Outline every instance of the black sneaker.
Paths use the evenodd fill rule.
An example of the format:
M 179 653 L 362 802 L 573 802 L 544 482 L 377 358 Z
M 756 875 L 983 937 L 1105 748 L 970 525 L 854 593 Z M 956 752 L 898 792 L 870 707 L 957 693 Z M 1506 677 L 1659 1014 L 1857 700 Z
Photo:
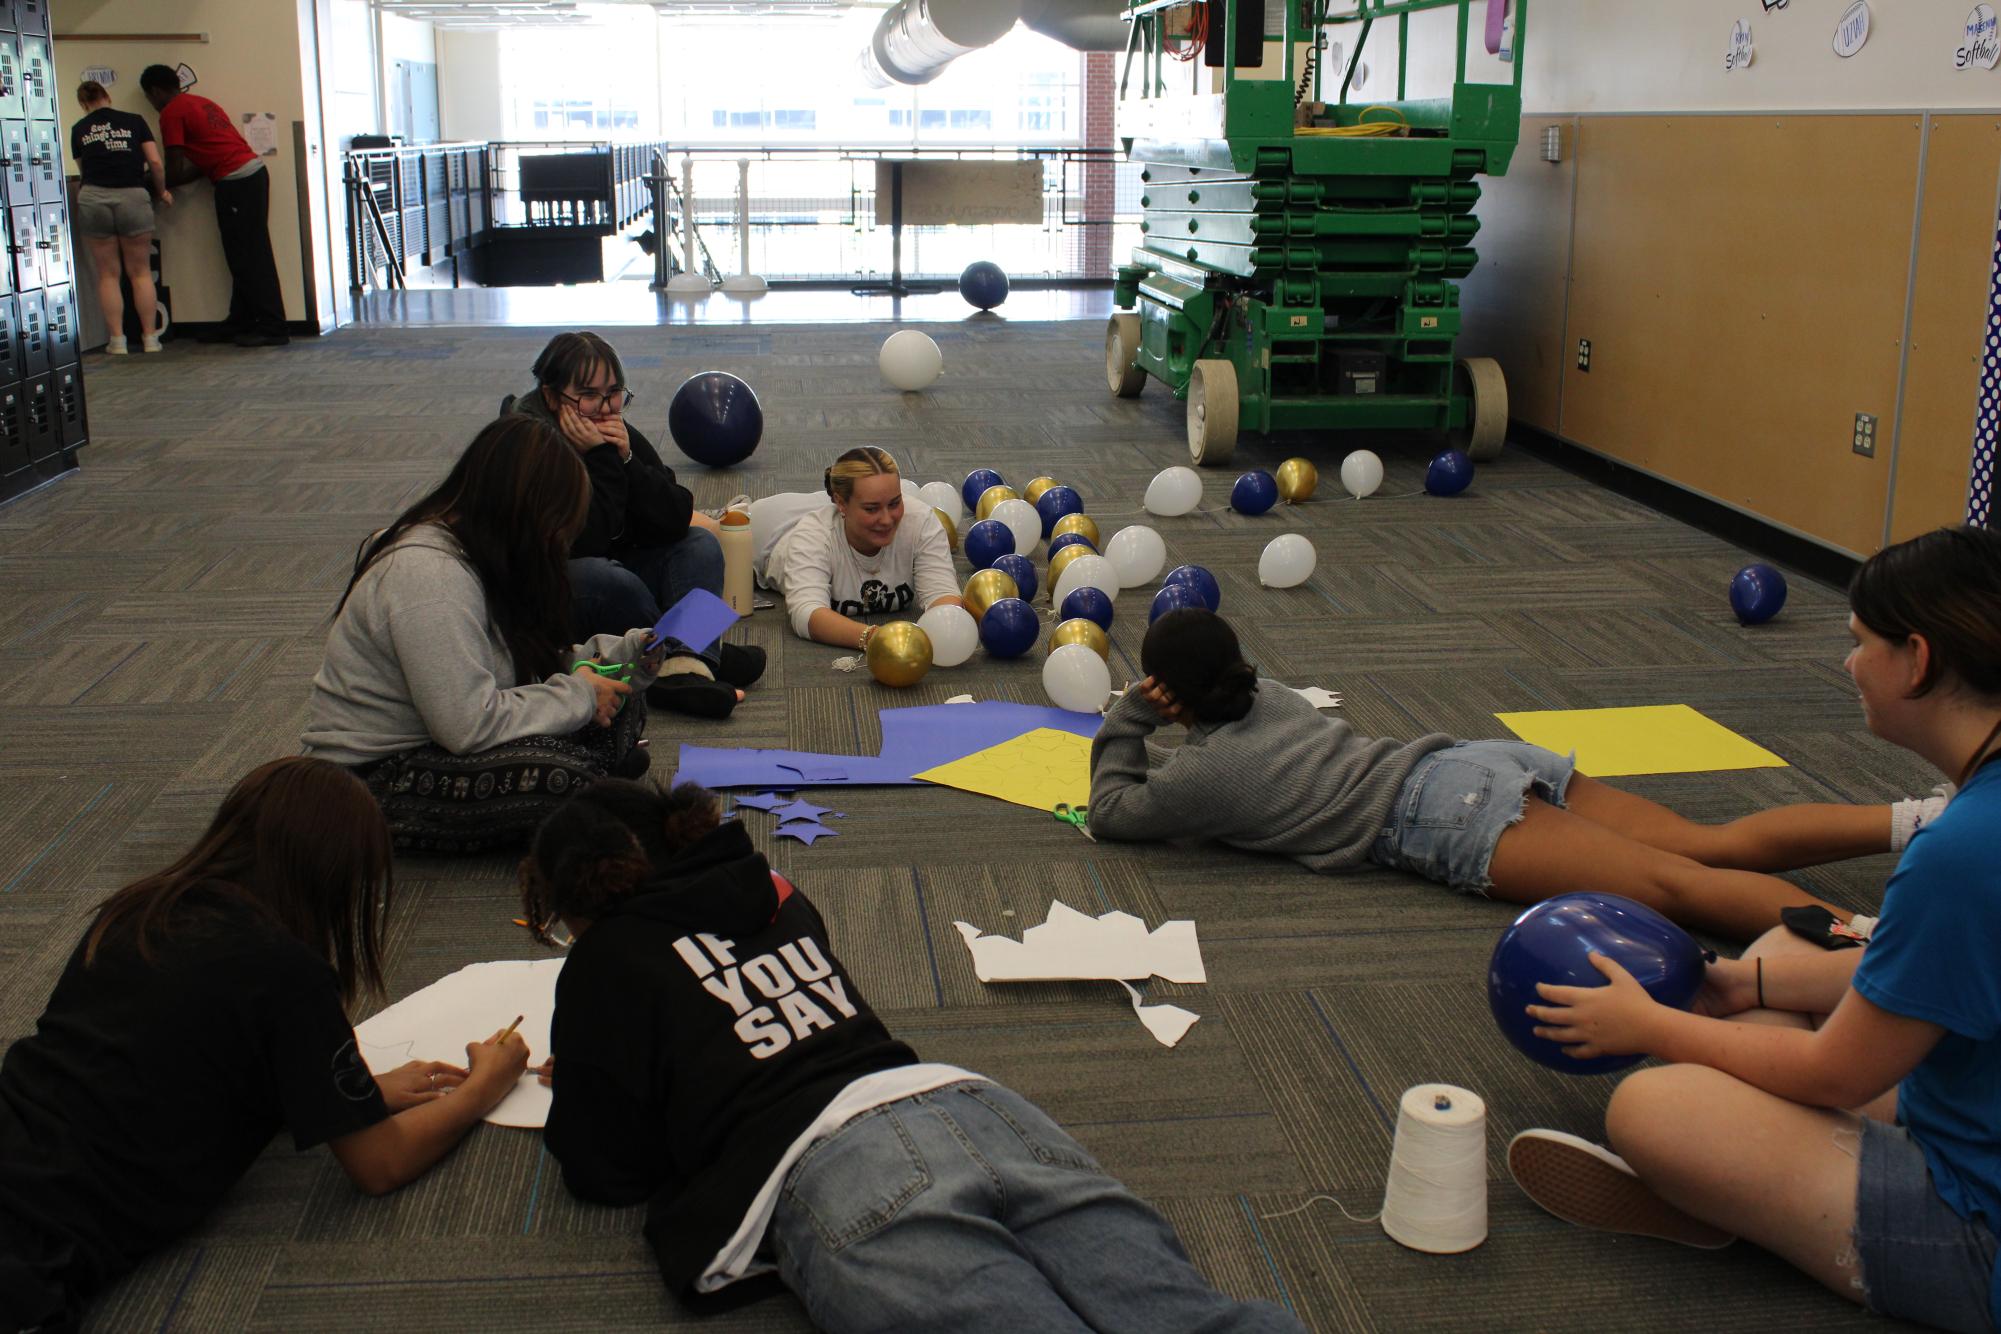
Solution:
M 647 689 L 645 698 L 649 706 L 693 717 L 719 719 L 728 717 L 738 702 L 736 688 L 728 683 L 693 673 L 677 673 L 660 679 Z
M 641 745 L 634 745 L 628 752 L 610 767 L 607 772 L 610 777 L 629 780 L 638 780 L 650 770 L 650 749 Z
M 762 677 L 767 663 L 766 651 L 759 647 L 723 643 L 719 648 L 719 665 L 717 673 L 719 679 L 738 689 L 747 689 Z

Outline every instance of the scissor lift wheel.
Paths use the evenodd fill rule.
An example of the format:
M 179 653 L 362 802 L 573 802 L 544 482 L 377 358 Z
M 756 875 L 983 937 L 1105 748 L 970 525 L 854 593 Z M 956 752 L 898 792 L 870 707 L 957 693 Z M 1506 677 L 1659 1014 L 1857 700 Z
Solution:
M 1139 396 L 1145 384 L 1146 373 L 1135 364 L 1140 342 L 1140 321 L 1136 314 L 1118 313 L 1112 315 L 1108 322 L 1105 342 L 1107 383 L 1113 395 L 1120 398 L 1131 398 Z
M 1458 363 L 1458 386 L 1469 391 L 1471 400 L 1469 425 L 1452 431 L 1452 443 L 1476 461 L 1483 462 L 1499 457 L 1504 446 L 1508 422 L 1507 390 L 1503 373 L 1497 361 L 1489 357 L 1462 358 Z
M 1199 359 L 1194 364 L 1187 392 L 1187 429 L 1191 458 L 1196 465 L 1215 466 L 1227 463 L 1232 456 L 1238 431 L 1239 392 L 1234 364 L 1225 359 Z

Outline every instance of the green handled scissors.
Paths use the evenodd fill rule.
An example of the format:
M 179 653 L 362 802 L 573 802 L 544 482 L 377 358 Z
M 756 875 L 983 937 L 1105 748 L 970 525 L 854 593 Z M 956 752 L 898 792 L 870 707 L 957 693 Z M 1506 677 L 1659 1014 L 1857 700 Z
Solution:
M 587 668 L 599 675 L 628 684 L 637 666 L 633 663 L 605 663 L 586 658 L 573 664 L 572 673 Z
M 1088 822 L 1088 806 L 1073 806 L 1068 803 L 1058 803 L 1053 809 L 1052 813 L 1055 819 L 1072 826 L 1089 838 L 1094 838 L 1090 832 Z

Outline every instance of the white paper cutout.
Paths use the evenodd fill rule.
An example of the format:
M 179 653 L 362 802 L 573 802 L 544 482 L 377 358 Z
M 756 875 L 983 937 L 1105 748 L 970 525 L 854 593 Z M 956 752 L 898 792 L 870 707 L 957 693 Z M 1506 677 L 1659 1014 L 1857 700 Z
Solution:
M 1750 26 L 1747 20 L 1740 19 L 1734 24 L 1725 57 L 1726 72 L 1751 66 L 1756 56 Z
M 1138 991 L 1129 982 L 1119 981 L 1130 995 L 1135 1013 L 1152 1036 L 1164 1046 L 1174 1047 L 1201 1017 L 1193 1012 L 1171 1004 L 1144 1005 Z
M 949 698 L 945 702 L 949 704 L 968 704 L 976 702 L 974 696 L 970 694 L 962 694 Z
M 954 922 L 972 953 L 976 975 L 981 981 L 1140 980 L 1153 976 L 1180 983 L 1206 983 L 1194 921 L 1172 920 L 1149 932 L 1141 918 L 1117 910 L 1093 918 L 1052 899 L 1046 922 L 1026 929 L 1020 940 L 986 934 L 963 920 Z
M 1842 58 L 1852 57 L 1864 47 L 1870 35 L 1871 15 L 1868 0 L 1853 0 L 1841 17 L 1833 36 L 1832 43 L 1835 53 Z
M 1295 692 L 1317 709 L 1322 708 L 1341 707 L 1344 699 L 1340 694 L 1317 687 L 1295 688 Z
M 1962 41 L 1954 52 L 1954 67 L 1961 70 L 1978 66 L 1992 71 L 2001 60 L 2001 23 L 1997 23 L 1996 11 L 1991 5 L 1983 3 L 1975 6 L 1966 19 Z
M 465 1066 L 467 1043 L 485 1040 L 508 1026 L 517 1014 L 524 1016 L 518 1031 L 527 1043 L 532 1067 L 548 1057 L 557 978 L 563 958 L 532 961 L 507 961 L 469 965 L 416 992 L 357 1025 L 356 1035 L 371 1072 L 381 1075 L 411 1060 L 435 1060 Z M 485 1119 L 494 1125 L 539 1129 L 545 1126 L 553 1094 L 530 1070 Z

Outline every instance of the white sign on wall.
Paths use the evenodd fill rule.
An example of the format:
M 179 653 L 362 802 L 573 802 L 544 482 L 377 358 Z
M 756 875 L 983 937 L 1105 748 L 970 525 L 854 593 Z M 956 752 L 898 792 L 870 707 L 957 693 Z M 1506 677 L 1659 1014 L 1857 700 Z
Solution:
M 1954 66 L 1960 70 L 1978 66 L 1992 71 L 2001 60 L 2001 21 L 1997 21 L 1996 11 L 1991 5 L 1983 3 L 1975 6 L 1966 19 L 1962 40 L 1954 54 Z
M 1740 19 L 1734 24 L 1725 58 L 1725 72 L 1748 67 L 1756 57 L 1750 25 L 1746 20 Z
M 84 69 L 81 73 L 81 80 L 86 81 L 94 81 L 104 86 L 108 89 L 116 83 L 116 76 L 115 71 L 112 67 L 104 66 L 92 66 Z
M 1871 15 L 1868 0 L 1855 0 L 1844 12 L 1833 35 L 1832 43 L 1835 54 L 1844 58 L 1851 57 L 1861 50 L 1868 40 L 1870 33 Z

